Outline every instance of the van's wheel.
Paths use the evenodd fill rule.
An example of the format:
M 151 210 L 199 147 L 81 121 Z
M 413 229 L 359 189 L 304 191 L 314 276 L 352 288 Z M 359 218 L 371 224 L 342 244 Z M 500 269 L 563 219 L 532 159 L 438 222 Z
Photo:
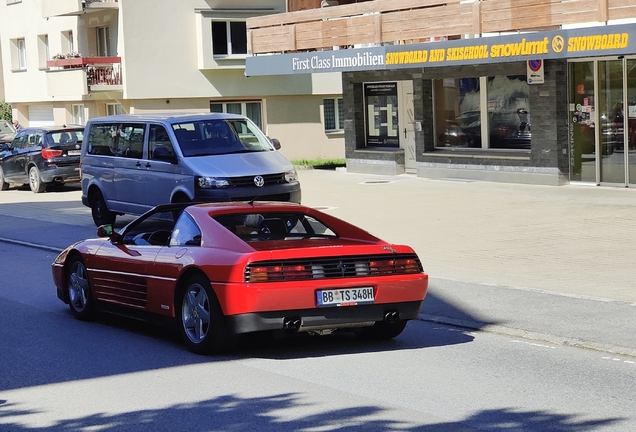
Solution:
M 208 278 L 201 274 L 190 277 L 184 284 L 185 289 L 181 290 L 181 295 L 177 297 L 176 312 L 180 332 L 185 343 L 191 351 L 200 354 L 219 353 L 230 349 L 237 343 L 237 336 L 229 327 L 226 319 L 222 312 L 220 305 Z
M 89 320 L 93 318 L 95 314 L 90 286 L 87 273 L 86 267 L 82 258 L 78 254 L 69 261 L 67 268 L 67 281 L 66 286 L 69 305 L 71 311 L 74 316 L 81 320 Z
M 6 182 L 2 168 L 0 166 L 0 190 L 4 191 L 9 189 L 10 184 Z
M 40 193 L 46 191 L 46 183 L 42 182 L 39 171 L 37 167 L 34 166 L 29 169 L 29 186 L 32 192 L 36 193 Z
M 93 220 L 96 226 L 107 225 L 112 225 L 115 223 L 116 215 L 114 212 L 109 211 L 106 205 L 105 201 L 101 192 L 97 191 L 91 195 L 90 202 L 90 206 Z

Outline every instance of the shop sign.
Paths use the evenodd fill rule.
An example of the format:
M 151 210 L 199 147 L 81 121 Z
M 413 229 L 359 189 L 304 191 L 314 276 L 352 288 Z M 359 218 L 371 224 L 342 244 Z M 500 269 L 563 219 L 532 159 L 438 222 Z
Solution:
M 249 76 L 335 72 L 351 72 L 369 70 L 387 70 L 403 68 L 432 67 L 474 64 L 486 64 L 519 61 L 541 60 L 563 58 L 582 58 L 598 56 L 623 55 L 636 54 L 636 25 L 614 25 L 607 26 L 478 38 L 405 45 L 386 45 L 364 48 L 298 53 L 250 56 L 246 60 L 245 76 Z

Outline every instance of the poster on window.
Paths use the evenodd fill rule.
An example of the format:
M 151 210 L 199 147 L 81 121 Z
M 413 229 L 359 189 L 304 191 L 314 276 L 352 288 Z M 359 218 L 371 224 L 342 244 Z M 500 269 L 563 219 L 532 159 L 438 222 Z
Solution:
M 385 83 L 368 83 L 364 84 L 364 95 L 366 115 L 366 140 L 367 146 L 380 146 L 399 147 L 398 126 L 398 109 L 397 82 Z

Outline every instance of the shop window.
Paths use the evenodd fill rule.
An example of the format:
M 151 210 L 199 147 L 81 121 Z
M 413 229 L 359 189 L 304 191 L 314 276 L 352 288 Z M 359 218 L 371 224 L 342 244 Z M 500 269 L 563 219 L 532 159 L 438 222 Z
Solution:
M 212 40 L 213 56 L 247 55 L 247 36 L 246 23 L 243 21 L 212 21 Z
M 369 83 L 364 85 L 364 89 L 366 117 L 366 132 L 367 146 L 384 147 L 399 147 L 398 124 L 398 108 L 397 83 L 393 82 L 391 83 Z
M 255 123 L 258 127 L 262 129 L 262 119 L 261 102 L 210 102 L 210 112 L 217 113 L 227 113 L 243 115 L 247 117 Z
M 497 76 L 483 79 L 476 78 L 444 79 L 435 81 L 435 103 L 437 140 L 436 147 L 530 149 L 530 126 L 529 87 L 524 76 Z M 484 139 L 482 135 L 482 119 L 487 121 L 488 136 Z M 485 84 L 485 95 L 481 93 Z
M 344 118 L 342 110 L 343 108 L 343 98 L 331 98 L 329 99 L 323 99 L 324 128 L 326 132 L 333 131 L 344 130 Z

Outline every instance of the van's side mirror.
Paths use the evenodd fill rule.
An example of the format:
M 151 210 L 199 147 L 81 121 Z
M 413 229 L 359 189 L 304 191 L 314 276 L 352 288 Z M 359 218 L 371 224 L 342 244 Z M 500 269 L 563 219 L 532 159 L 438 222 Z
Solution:
M 160 160 L 165 161 L 172 163 L 177 163 L 177 158 L 172 154 L 170 152 L 166 147 L 156 147 L 153 151 L 152 158 L 156 160 Z
M 280 150 L 281 149 L 281 145 L 279 140 L 275 138 L 271 138 L 270 140 L 272 144 L 276 150 Z

